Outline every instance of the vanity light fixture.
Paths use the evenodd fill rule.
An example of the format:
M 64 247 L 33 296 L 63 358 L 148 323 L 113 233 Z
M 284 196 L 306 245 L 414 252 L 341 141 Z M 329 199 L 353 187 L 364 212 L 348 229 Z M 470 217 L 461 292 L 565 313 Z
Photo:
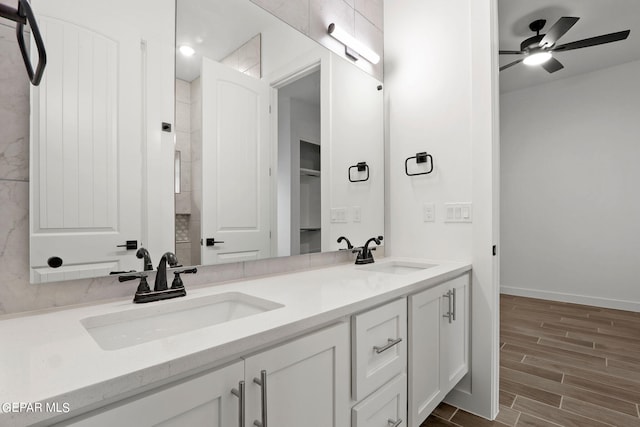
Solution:
M 345 46 L 345 54 L 354 60 L 358 60 L 360 56 L 375 65 L 380 61 L 380 56 L 371 49 L 339 27 L 337 27 L 335 23 L 331 23 L 328 27 L 328 34 L 340 42 Z
M 189 57 L 193 56 L 195 54 L 195 50 L 190 46 L 186 45 L 181 45 L 179 48 L 180 53 L 184 56 Z
M 552 53 L 545 51 L 540 51 L 538 52 L 532 53 L 526 56 L 523 61 L 524 64 L 532 66 L 533 65 L 538 65 L 542 64 L 546 62 L 552 58 Z

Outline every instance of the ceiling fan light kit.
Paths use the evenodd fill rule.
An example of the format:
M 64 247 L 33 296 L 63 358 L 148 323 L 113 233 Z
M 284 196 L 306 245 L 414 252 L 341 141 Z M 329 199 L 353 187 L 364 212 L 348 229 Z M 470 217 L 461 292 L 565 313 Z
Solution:
M 499 50 L 500 55 L 522 55 L 522 58 L 500 67 L 500 72 L 507 69 L 522 62 L 526 65 L 540 65 L 549 73 L 553 73 L 564 68 L 561 62 L 553 57 L 553 52 L 561 52 L 599 45 L 624 40 L 629 36 L 631 30 L 627 30 L 603 35 L 568 43 L 561 45 L 557 45 L 557 41 L 576 24 L 580 18 L 576 17 L 562 17 L 550 28 L 546 34 L 539 34 L 546 24 L 546 20 L 542 19 L 534 21 L 529 25 L 529 29 L 537 34 L 527 39 L 521 43 L 519 51 L 509 50 Z
M 535 52 L 528 55 L 523 59 L 523 63 L 530 66 L 543 64 L 548 61 L 552 58 L 552 53 L 544 51 Z

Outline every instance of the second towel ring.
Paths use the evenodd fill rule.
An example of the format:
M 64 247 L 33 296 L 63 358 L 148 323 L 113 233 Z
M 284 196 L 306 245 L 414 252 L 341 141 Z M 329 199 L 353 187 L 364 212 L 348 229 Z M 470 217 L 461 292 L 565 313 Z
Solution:
M 426 152 L 418 152 L 415 156 L 407 158 L 405 161 L 405 172 L 407 176 L 414 176 L 430 174 L 433 170 L 434 165 L 433 164 L 433 159 L 431 155 Z M 408 161 L 416 158 L 416 164 L 426 163 L 430 164 L 430 168 L 426 171 L 418 173 L 409 173 L 408 168 Z
M 369 167 L 366 162 L 360 162 L 356 165 L 350 166 L 348 170 L 348 177 L 350 182 L 363 182 L 368 180 L 369 178 Z M 366 170 L 366 178 L 353 180 L 351 177 L 351 171 L 355 168 L 356 168 L 358 172 L 365 172 Z

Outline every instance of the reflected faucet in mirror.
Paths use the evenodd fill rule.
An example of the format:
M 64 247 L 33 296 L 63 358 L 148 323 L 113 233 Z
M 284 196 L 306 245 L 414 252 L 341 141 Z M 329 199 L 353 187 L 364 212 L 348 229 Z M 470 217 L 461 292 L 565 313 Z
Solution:
M 143 270 L 145 271 L 149 271 L 153 270 L 153 265 L 148 250 L 143 247 L 142 247 L 137 250 L 136 255 L 137 259 L 143 259 L 144 261 L 144 266 Z
M 346 237 L 342 236 L 341 236 L 337 239 L 337 243 L 342 243 L 340 242 L 345 241 L 347 245 L 347 247 L 346 249 L 342 248 L 339 250 L 350 250 L 354 248 L 350 241 Z

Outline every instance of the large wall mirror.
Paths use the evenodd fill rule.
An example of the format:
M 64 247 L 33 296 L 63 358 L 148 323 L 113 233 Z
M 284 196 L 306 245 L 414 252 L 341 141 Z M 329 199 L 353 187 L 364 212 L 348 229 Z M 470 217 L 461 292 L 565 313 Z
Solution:
M 339 249 L 336 239 L 345 234 L 355 245 L 384 232 L 383 94 L 379 81 L 247 0 L 152 1 L 121 4 L 132 24 L 125 23 L 112 2 L 100 9 L 72 0 L 34 1 L 52 60 L 42 85 L 32 91 L 31 281 L 46 282 L 104 275 L 114 271 L 143 270 L 134 246 L 147 248 L 156 263 L 163 252 L 173 251 L 183 265 L 217 264 Z

